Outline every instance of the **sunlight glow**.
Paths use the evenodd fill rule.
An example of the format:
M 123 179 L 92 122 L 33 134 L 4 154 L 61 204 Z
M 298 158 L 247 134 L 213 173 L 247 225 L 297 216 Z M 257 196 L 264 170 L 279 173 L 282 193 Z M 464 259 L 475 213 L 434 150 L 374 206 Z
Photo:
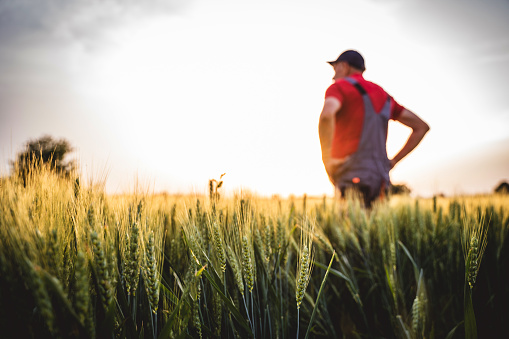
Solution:
M 194 0 L 179 10 L 154 13 L 149 9 L 137 19 L 104 23 L 97 19 L 96 9 L 58 22 L 40 35 L 41 42 L 11 41 L 13 67 L 4 66 L 0 85 L 8 94 L 0 92 L 2 113 L 9 112 L 1 119 L 2 149 L 6 159 L 15 153 L 25 139 L 47 133 L 70 139 L 86 171 L 99 179 L 107 174 L 107 192 L 129 191 L 134 181 L 150 183 L 155 190 L 173 192 L 206 191 L 208 180 L 224 173 L 225 191 L 246 188 L 261 194 L 297 194 L 320 195 L 334 193 L 321 161 L 318 127 L 325 91 L 331 82 L 332 70 L 326 62 L 346 49 L 358 49 L 366 59 L 365 79 L 379 84 L 402 105 L 417 114 L 432 127 L 417 149 L 396 166 L 390 176 L 395 183 L 407 183 L 420 194 L 433 195 L 444 187 L 461 186 L 451 161 L 464 164 L 467 154 L 477 161 L 496 164 L 496 172 L 476 170 L 464 175 L 483 177 L 482 182 L 501 179 L 506 172 L 498 160 L 508 153 L 503 147 L 509 124 L 507 108 L 495 104 L 485 86 L 487 77 L 476 79 L 472 70 L 481 60 L 484 66 L 501 59 L 470 56 L 471 45 L 455 44 L 459 33 L 446 32 L 446 23 L 431 28 L 416 9 L 430 10 L 426 18 L 436 11 L 431 5 L 419 2 L 378 2 L 363 0 L 343 4 L 330 0 L 312 3 L 298 0 L 243 2 Z M 408 138 L 410 130 L 396 122 L 390 122 L 387 143 L 389 157 L 394 156 Z M 100 28 L 84 24 L 88 15 Z M 28 41 L 38 35 L 28 28 Z M 356 15 L 344 13 L 363 13 L 362 25 Z M 429 34 L 444 29 L 443 36 Z M 12 135 L 10 155 L 8 135 Z

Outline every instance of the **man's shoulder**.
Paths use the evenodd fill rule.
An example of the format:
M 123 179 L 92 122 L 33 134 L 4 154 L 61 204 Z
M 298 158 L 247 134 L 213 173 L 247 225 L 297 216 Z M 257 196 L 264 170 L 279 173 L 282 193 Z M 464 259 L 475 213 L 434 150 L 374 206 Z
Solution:
M 367 80 L 360 74 L 356 74 L 351 76 L 351 78 L 355 80 L 360 84 L 362 85 L 366 85 L 373 88 L 375 87 L 382 88 L 379 84 L 369 80 Z
M 383 89 L 381 86 L 374 82 L 365 79 L 362 74 L 354 74 L 347 77 L 336 80 L 336 82 L 332 85 L 335 85 L 339 87 L 346 87 L 350 88 L 354 87 L 353 83 L 357 83 L 368 90 L 368 88 L 378 88 Z
M 353 88 L 353 86 L 351 82 L 345 77 L 346 78 L 341 78 L 336 80 L 331 86 L 331 87 L 335 87 L 342 90 L 347 90 Z
M 367 80 L 361 75 L 362 76 L 358 76 L 354 77 L 354 78 L 365 91 L 370 94 L 378 95 L 387 94 L 384 88 L 377 83 L 373 82 L 374 81 Z

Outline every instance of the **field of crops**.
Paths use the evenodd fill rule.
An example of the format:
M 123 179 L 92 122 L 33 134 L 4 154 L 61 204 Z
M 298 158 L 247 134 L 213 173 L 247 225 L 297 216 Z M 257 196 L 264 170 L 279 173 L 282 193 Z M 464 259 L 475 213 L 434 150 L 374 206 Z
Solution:
M 353 197 L 341 203 L 332 199 L 303 197 L 291 199 L 264 198 L 245 193 L 225 197 L 214 181 L 209 195 L 186 197 L 155 195 L 139 191 L 130 195 L 108 196 L 100 187 L 58 177 L 41 167 L 25 183 L 13 177 L 0 180 L 0 337 L 8 338 L 419 338 L 498 338 L 497 333 L 506 333 L 509 316 L 509 197 L 500 195 L 412 200 L 396 197 L 367 213 Z

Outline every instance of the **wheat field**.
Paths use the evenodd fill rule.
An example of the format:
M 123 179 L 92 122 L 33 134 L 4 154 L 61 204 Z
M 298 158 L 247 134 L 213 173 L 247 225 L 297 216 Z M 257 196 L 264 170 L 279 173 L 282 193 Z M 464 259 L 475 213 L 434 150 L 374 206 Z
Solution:
M 355 197 L 340 201 L 324 197 L 267 198 L 244 192 L 226 196 L 217 181 L 210 181 L 210 193 L 202 196 L 178 196 L 150 194 L 141 190 L 125 195 L 107 195 L 100 185 L 84 184 L 78 179 L 63 179 L 42 166 L 32 172 L 26 186 L 15 176 L 0 180 L 0 336 L 4 338 L 442 338 L 493 338 L 505 330 L 504 321 L 509 318 L 509 241 L 509 197 L 501 195 L 423 199 L 396 196 L 366 212 Z

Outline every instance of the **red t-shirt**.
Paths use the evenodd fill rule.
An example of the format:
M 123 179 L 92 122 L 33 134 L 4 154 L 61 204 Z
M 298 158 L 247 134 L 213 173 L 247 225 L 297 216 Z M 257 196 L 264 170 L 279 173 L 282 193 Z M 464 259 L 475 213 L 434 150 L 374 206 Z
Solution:
M 364 105 L 362 97 L 358 90 L 350 83 L 347 80 L 339 79 L 327 89 L 325 97 L 335 97 L 340 101 L 342 106 L 336 116 L 336 122 L 334 135 L 332 145 L 331 156 L 334 158 L 342 158 L 353 153 L 357 150 L 361 135 L 364 116 Z M 355 74 L 350 76 L 360 84 L 368 94 L 372 102 L 374 108 L 378 113 L 382 108 L 388 95 L 381 87 L 374 83 L 365 80 L 361 74 Z M 392 98 L 390 119 L 395 120 L 398 118 L 404 108 Z

